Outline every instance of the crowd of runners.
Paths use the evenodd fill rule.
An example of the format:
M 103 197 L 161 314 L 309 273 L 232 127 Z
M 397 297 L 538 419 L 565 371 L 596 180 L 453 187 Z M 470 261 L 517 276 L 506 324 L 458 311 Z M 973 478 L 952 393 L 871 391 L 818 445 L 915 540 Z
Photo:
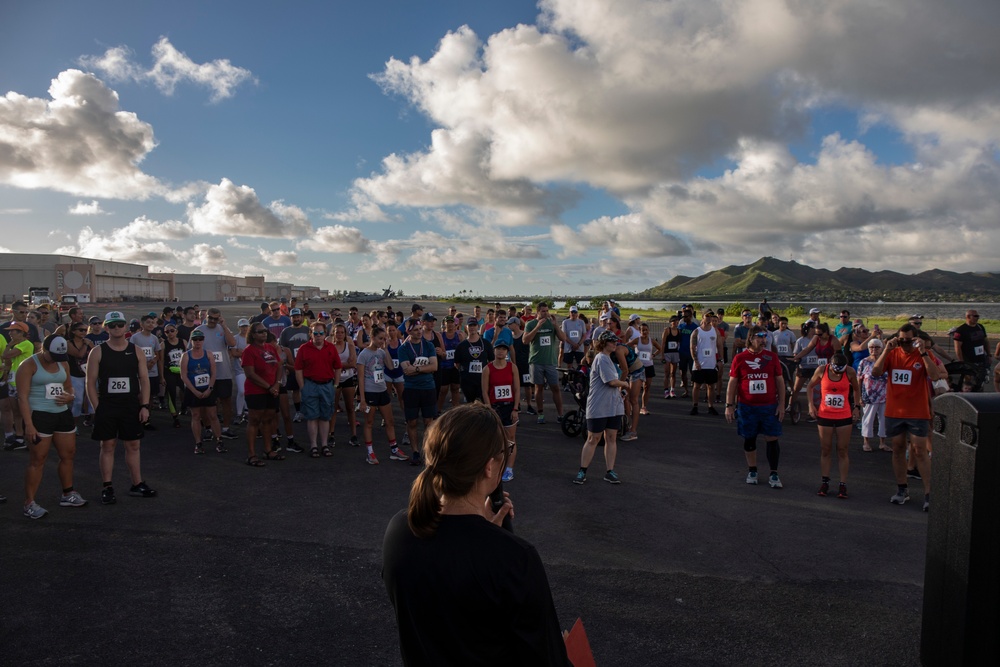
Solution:
M 73 470 L 78 427 L 100 443 L 101 503 L 116 503 L 113 473 L 117 442 L 123 441 L 131 497 L 156 497 L 140 471 L 140 442 L 145 432 L 158 427 L 149 419 L 152 409 L 167 411 L 179 438 L 190 438 L 192 454 L 225 453 L 234 439 L 245 440 L 247 466 L 258 468 L 292 453 L 318 458 L 331 456 L 338 432 L 371 466 L 380 464 L 375 441 L 390 460 L 421 466 L 422 434 L 445 409 L 479 400 L 497 412 L 510 445 L 501 481 L 513 482 L 520 416 L 546 424 L 546 392 L 557 424 L 568 418 L 564 398 L 568 378 L 578 378 L 577 411 L 588 434 L 573 483 L 583 484 L 598 447 L 603 444 L 605 482 L 622 483 L 615 467 L 618 440 L 634 442 L 658 392 L 656 367 L 661 365 L 663 399 L 691 400 L 690 414 L 718 416 L 720 407 L 742 441 L 749 484 L 758 485 L 757 440 L 763 437 L 769 487 L 780 490 L 780 440 L 785 415 L 799 414 L 801 401 L 820 438 L 820 494 L 848 498 L 849 444 L 853 429 L 860 426 L 864 451 L 891 451 L 896 490 L 890 501 L 902 505 L 909 500 L 908 479 L 922 482 L 924 511 L 930 507 L 931 398 L 945 391 L 980 391 L 996 355 L 974 309 L 966 312 L 966 323 L 950 332 L 953 345 L 937 345 L 922 329 L 919 314 L 891 333 L 840 311 L 838 324 L 823 322 L 818 308 L 794 328 L 764 301 L 731 326 L 721 311 L 683 306 L 656 337 L 638 314 L 626 316 L 610 301 L 590 320 L 572 306 L 565 317 L 557 316 L 545 302 L 523 307 L 497 305 L 465 314 L 452 305 L 440 318 L 415 303 L 406 312 L 389 308 L 362 313 L 355 307 L 317 311 L 285 299 L 260 304 L 260 312 L 232 323 L 217 308 L 167 307 L 130 320 L 117 310 L 90 317 L 77 305 L 60 326 L 45 305 L 32 310 L 21 301 L 12 304 L 10 320 L 0 324 L 0 405 L 6 450 L 29 450 L 23 514 L 37 520 L 48 513 L 35 499 L 50 450 L 56 449 L 61 507 L 79 507 L 88 503 L 74 487 Z M 307 441 L 296 442 L 294 423 L 306 422 Z M 835 449 L 838 468 L 835 492 L 831 473 Z M 393 404 L 397 402 L 405 423 L 396 425 Z M 993 384 L 1000 391 L 1000 371 L 993 371 Z

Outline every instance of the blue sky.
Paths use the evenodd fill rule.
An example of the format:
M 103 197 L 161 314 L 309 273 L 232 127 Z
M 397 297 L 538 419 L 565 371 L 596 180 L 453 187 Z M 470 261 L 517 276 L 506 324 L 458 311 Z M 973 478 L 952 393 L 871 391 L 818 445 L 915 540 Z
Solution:
M 719 1 L 545 0 L 539 3 L 418 2 L 334 3 L 197 2 L 0 3 L 0 197 L 0 228 L 32 231 L 3 237 L 0 248 L 15 252 L 62 252 L 144 263 L 161 270 L 254 274 L 334 289 L 379 289 L 390 283 L 411 293 L 593 294 L 644 289 L 680 273 L 690 275 L 770 254 L 828 268 L 997 270 L 1000 116 L 1000 48 L 988 27 L 998 25 L 1000 6 L 987 1 L 963 3 L 960 12 L 923 0 L 906 9 L 845 0 L 805 8 L 776 0 Z

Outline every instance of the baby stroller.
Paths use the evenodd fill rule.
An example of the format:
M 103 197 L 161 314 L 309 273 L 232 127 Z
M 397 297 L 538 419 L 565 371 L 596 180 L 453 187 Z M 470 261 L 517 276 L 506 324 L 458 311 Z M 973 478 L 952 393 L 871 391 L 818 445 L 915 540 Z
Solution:
M 562 430 L 565 435 L 572 438 L 586 432 L 586 407 L 589 390 L 589 369 L 580 370 L 572 369 L 560 369 L 561 376 L 560 381 L 561 385 L 568 388 L 577 404 L 577 409 L 569 411 L 563 415 Z M 621 427 L 619 429 L 619 436 L 631 429 L 631 421 L 628 415 L 623 415 Z M 603 436 L 599 444 L 603 446 Z
M 945 368 L 948 374 L 948 382 L 950 390 L 957 393 L 966 392 L 981 392 L 988 371 L 983 365 L 958 361 L 946 363 Z

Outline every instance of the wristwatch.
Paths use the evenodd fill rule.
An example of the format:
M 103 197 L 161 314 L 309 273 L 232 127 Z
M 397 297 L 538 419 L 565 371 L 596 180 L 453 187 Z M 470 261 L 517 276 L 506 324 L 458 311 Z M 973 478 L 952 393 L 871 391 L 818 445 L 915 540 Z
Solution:
M 150 408 L 150 404 L 146 403 L 148 404 L 142 404 L 140 405 L 140 409 L 145 409 L 149 410 Z

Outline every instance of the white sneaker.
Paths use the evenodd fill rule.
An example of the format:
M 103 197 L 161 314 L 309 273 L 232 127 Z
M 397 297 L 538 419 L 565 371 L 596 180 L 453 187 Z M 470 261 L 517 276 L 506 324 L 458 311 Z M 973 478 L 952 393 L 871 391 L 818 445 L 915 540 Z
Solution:
M 751 485 L 758 485 L 758 472 L 748 472 L 746 479 L 746 484 Z
M 779 489 L 783 488 L 783 486 L 778 475 L 776 473 L 772 473 L 769 478 L 769 483 L 770 487 L 775 489 Z
M 34 501 L 32 501 L 29 505 L 25 506 L 23 512 L 25 516 L 31 519 L 40 519 L 47 515 L 48 512 Z
M 301 412 L 296 412 L 293 418 L 293 422 L 297 423 L 301 423 L 303 420 L 303 416 Z

